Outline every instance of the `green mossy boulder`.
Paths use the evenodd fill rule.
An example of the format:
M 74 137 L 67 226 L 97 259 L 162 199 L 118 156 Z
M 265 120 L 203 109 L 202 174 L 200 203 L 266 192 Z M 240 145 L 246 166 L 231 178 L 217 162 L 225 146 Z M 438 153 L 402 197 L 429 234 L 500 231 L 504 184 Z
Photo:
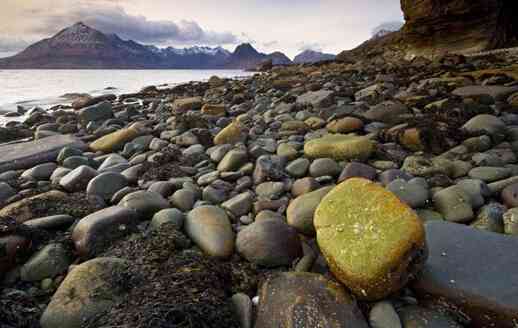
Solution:
M 316 211 L 314 220 L 318 244 L 334 275 L 361 299 L 374 301 L 381 299 L 401 289 L 421 268 L 427 257 L 427 249 L 423 224 L 414 211 L 398 199 L 394 194 L 377 184 L 363 178 L 352 178 L 340 184 L 324 197 Z

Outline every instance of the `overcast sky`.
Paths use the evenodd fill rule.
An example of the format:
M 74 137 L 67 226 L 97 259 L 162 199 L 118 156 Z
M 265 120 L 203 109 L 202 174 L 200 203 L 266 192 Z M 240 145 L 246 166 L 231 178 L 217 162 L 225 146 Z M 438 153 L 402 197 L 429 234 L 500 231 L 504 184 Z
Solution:
M 403 20 L 399 0 L 177 0 L 0 0 L 2 9 L 0 13 L 0 56 L 19 51 L 30 43 L 49 36 L 78 21 L 82 21 L 104 32 L 117 33 L 123 38 L 160 46 L 221 45 L 230 50 L 241 42 L 250 42 L 262 52 L 282 51 L 291 57 L 303 50 L 309 49 L 335 53 L 352 48 L 369 38 L 373 30 L 381 24 Z

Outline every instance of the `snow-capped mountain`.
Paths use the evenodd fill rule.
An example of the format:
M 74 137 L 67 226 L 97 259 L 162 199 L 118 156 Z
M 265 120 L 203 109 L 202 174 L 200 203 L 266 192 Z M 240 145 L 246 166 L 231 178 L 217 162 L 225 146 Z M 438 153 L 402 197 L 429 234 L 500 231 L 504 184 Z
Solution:
M 253 68 L 269 56 L 258 52 L 249 44 L 239 45 L 233 53 L 221 47 L 195 46 L 181 49 L 172 47 L 162 48 L 151 45 L 144 45 L 131 40 L 124 40 L 114 34 L 105 34 L 80 22 L 65 29 L 50 38 L 42 40 L 30 46 L 15 56 L 0 59 L 0 68 L 6 69 L 11 68 L 68 68 L 72 69 L 79 68 L 162 68 L 166 69 L 183 68 L 199 69 L 220 68 Z M 275 58 L 283 57 L 276 53 Z

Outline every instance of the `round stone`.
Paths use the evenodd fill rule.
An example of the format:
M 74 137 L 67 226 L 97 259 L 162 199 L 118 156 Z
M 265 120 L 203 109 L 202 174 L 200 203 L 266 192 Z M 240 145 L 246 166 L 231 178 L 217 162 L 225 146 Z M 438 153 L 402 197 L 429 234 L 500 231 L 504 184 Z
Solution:
M 105 172 L 93 178 L 88 184 L 86 190 L 87 194 L 97 195 L 107 201 L 110 201 L 114 194 L 120 190 L 128 186 L 128 182 L 124 175 L 120 173 L 112 172 Z

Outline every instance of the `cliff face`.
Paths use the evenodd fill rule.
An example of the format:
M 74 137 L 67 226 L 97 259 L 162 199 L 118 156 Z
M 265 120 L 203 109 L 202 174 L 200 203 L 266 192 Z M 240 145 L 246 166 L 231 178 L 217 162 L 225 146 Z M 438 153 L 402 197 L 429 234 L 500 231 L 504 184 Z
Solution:
M 432 55 L 447 52 L 469 53 L 511 46 L 515 45 L 518 37 L 518 22 L 514 16 L 518 11 L 518 1 L 514 0 L 401 0 L 401 6 L 404 13 L 406 23 L 401 32 L 401 36 L 409 52 L 417 54 Z

